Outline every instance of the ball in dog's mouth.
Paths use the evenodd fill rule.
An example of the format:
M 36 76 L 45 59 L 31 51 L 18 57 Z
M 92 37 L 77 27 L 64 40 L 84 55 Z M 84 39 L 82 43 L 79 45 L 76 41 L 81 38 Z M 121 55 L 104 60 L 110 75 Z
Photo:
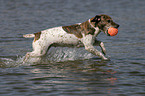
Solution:
M 114 36 L 117 35 L 118 31 L 118 29 L 116 28 L 111 27 L 108 29 L 108 33 L 110 36 Z

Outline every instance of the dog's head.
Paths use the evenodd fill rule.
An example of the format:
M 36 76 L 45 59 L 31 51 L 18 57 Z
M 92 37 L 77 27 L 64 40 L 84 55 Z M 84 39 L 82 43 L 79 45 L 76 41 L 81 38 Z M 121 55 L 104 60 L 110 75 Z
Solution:
M 110 16 L 102 14 L 103 15 L 96 15 L 93 19 L 92 17 L 91 22 L 95 25 L 93 26 L 97 27 L 102 31 L 109 36 L 110 36 L 108 33 L 108 29 L 111 27 L 117 28 L 120 26 L 114 22 L 113 21 L 113 20 Z

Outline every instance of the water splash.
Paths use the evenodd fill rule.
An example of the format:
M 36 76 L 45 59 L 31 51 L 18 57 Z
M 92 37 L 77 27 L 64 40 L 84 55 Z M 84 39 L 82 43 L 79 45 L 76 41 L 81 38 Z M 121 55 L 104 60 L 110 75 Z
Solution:
M 32 65 L 37 63 L 38 64 L 44 64 L 57 62 L 72 61 L 77 60 L 81 60 L 88 59 L 94 57 L 94 55 L 91 55 L 93 54 L 87 52 L 84 50 L 82 49 L 84 48 L 69 48 L 65 47 L 61 48 L 63 47 L 58 48 L 52 47 L 54 48 L 51 48 L 46 56 L 41 58 L 41 61 L 36 60 L 39 58 L 30 58 L 27 63 L 26 61 L 25 63 L 23 62 L 24 56 L 20 57 L 17 57 L 16 60 L 14 60 L 10 58 L 0 58 L 0 67 L 5 67 L 3 68 L 12 67 L 27 66 Z
M 24 65 L 23 60 L 24 57 L 19 57 L 15 60 L 14 60 L 10 58 L 0 58 L 0 68 L 4 68 L 17 67 L 25 65 L 26 67 L 26 65 L 30 65 L 28 62 L 27 64 L 25 63 Z
M 86 50 L 83 50 L 83 48 L 69 48 L 65 47 L 61 48 L 55 48 L 54 46 L 54 48 L 50 50 L 45 58 L 45 60 L 53 62 L 57 62 L 68 61 L 80 60 L 92 58 L 94 55 L 93 56 L 90 52 L 89 54 Z

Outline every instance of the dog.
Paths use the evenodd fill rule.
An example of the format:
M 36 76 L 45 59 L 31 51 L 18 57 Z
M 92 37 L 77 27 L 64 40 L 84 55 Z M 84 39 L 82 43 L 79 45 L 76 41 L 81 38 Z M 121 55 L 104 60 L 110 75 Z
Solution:
M 24 59 L 25 63 L 30 57 L 39 57 L 39 58 L 45 55 L 51 46 L 55 46 L 55 47 L 59 46 L 78 47 L 82 47 L 84 46 L 87 51 L 95 55 L 100 57 L 103 60 L 111 60 L 105 56 L 106 54 L 106 50 L 103 42 L 96 39 L 96 38 L 101 31 L 102 31 L 107 35 L 109 36 L 108 31 L 109 28 L 111 27 L 118 28 L 119 26 L 117 23 L 113 22 L 113 20 L 110 16 L 103 14 L 99 15 L 97 15 L 94 17 L 90 19 L 85 22 L 72 25 L 68 26 L 64 26 L 56 27 L 44 30 L 33 34 L 29 34 L 23 35 L 23 37 L 28 38 L 34 38 L 32 45 L 33 47 L 33 51 L 31 52 L 27 52 Z M 96 49 L 95 49 L 93 45 L 99 45 L 101 48 L 102 52 L 101 52 Z

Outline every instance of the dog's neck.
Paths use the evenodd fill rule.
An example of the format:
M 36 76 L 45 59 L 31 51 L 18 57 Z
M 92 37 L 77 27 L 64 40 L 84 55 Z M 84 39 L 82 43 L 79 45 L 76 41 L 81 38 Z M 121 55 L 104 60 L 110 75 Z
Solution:
M 95 27 L 95 25 L 93 25 L 90 19 L 88 20 L 91 27 L 95 29 L 95 35 L 97 35 L 101 32 L 100 31 L 98 27 Z
M 95 25 L 92 25 L 90 18 L 89 21 L 88 19 L 89 23 L 93 29 L 94 28 L 96 31 L 96 27 L 93 26 Z

